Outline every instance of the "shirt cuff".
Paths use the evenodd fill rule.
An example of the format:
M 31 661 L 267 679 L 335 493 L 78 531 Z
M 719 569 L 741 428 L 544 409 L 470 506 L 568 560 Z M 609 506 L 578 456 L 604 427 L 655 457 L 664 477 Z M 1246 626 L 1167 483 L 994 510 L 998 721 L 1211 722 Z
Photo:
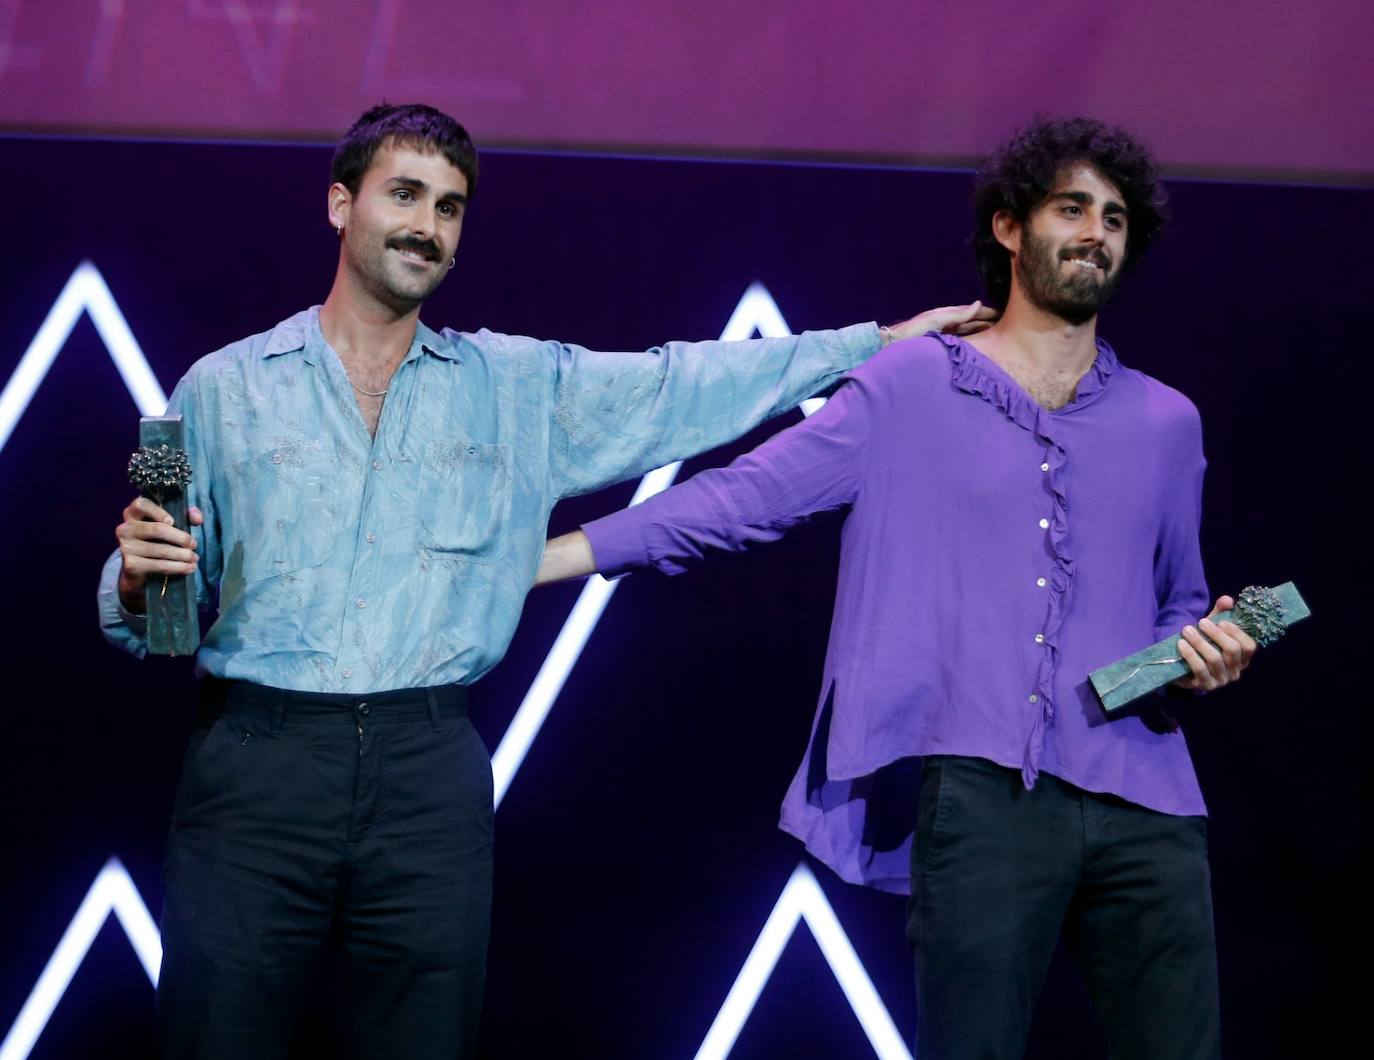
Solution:
M 97 596 L 100 625 L 109 637 L 129 650 L 135 650 L 138 643 L 146 640 L 147 630 L 147 616 L 131 613 L 123 604 L 118 593 L 118 577 L 123 562 L 117 549 L 107 560 L 104 567 Z
M 583 525 L 581 528 L 588 538 L 598 573 L 607 578 L 614 578 L 648 565 L 650 560 L 636 510 L 632 506 Z
M 858 367 L 883 348 L 883 340 L 879 327 L 875 321 L 850 326 L 842 329 L 838 332 L 851 358 L 846 370 Z
M 145 638 L 147 634 L 147 614 L 130 613 L 116 594 L 116 608 L 120 618 L 133 634 L 141 638 Z

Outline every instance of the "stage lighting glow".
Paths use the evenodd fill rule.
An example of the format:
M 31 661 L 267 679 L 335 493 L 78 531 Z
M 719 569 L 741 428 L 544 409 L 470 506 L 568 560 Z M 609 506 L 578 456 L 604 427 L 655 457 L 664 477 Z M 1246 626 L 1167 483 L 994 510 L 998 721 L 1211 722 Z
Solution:
M 156 986 L 162 957 L 162 949 L 159 932 L 135 885 L 118 858 L 111 858 L 97 875 L 7 1035 L 0 1045 L 0 1060 L 25 1060 L 33 1047 L 109 915 L 113 912 L 131 943 L 150 981 Z
M 0 395 L 0 451 L 4 447 L 15 427 L 71 333 L 83 311 L 89 314 L 101 338 L 142 415 L 161 415 L 166 411 L 167 399 L 105 281 L 94 265 L 87 260 L 78 266 L 65 285 Z
M 802 861 L 785 886 L 696 1055 L 694 1060 L 724 1060 L 728 1055 L 800 920 L 806 922 L 871 1044 L 879 1060 L 913 1060 L 911 1055 L 813 873 Z

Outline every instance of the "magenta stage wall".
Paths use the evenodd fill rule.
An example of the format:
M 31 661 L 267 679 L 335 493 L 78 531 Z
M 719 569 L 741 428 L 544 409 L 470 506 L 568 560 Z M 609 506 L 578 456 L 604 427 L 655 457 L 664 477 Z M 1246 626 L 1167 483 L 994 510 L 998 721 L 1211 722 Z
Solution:
M 480 144 L 699 154 L 963 162 L 982 154 L 1036 110 L 1092 113 L 1146 135 L 1172 171 L 1370 183 L 1374 171 L 1374 15 L 1367 0 L 1099 3 L 1076 0 L 985 0 L 955 5 L 885 0 L 856 4 L 806 2 L 709 4 L 647 0 L 583 3 L 552 0 L 6 0 L 0 3 L 0 129 L 333 140 L 365 107 L 380 100 L 433 102 L 466 122 Z

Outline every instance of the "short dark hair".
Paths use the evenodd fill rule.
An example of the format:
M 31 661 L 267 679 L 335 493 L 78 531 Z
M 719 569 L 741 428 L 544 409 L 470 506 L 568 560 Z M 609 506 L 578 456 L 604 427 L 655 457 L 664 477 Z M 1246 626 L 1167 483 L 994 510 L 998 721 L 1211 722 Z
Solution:
M 437 151 L 465 175 L 467 183 L 467 198 L 471 202 L 477 184 L 478 170 L 477 150 L 464 127 L 448 115 L 430 106 L 419 104 L 392 105 L 383 103 L 368 110 L 354 123 L 336 149 L 331 164 L 331 183 L 341 183 L 355 196 L 377 151 L 386 144 L 402 145 L 425 151 Z
M 1167 216 L 1167 195 L 1148 147 L 1124 130 L 1090 118 L 1039 118 L 1015 133 L 984 163 L 974 180 L 973 201 L 975 225 L 971 243 L 988 299 L 1005 306 L 1011 287 L 1011 260 L 1009 251 L 996 240 L 992 227 L 994 215 L 1005 209 L 1023 224 L 1034 208 L 1046 199 L 1065 168 L 1076 163 L 1088 163 L 1121 192 L 1127 213 L 1127 242 L 1123 270 L 1132 267 L 1162 232 Z

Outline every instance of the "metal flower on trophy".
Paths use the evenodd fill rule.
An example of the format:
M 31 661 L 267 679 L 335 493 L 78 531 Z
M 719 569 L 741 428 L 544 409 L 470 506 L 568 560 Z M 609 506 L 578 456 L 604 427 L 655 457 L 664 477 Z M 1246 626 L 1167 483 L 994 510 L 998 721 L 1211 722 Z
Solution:
M 180 416 L 142 417 L 140 424 L 140 445 L 129 458 L 128 478 L 142 495 L 152 500 L 169 514 L 177 528 L 189 532 L 187 493 L 193 473 L 185 449 L 183 424 Z M 147 594 L 148 649 L 151 654 L 192 655 L 199 643 L 199 626 L 193 581 L 185 575 L 164 575 L 159 592 Z

